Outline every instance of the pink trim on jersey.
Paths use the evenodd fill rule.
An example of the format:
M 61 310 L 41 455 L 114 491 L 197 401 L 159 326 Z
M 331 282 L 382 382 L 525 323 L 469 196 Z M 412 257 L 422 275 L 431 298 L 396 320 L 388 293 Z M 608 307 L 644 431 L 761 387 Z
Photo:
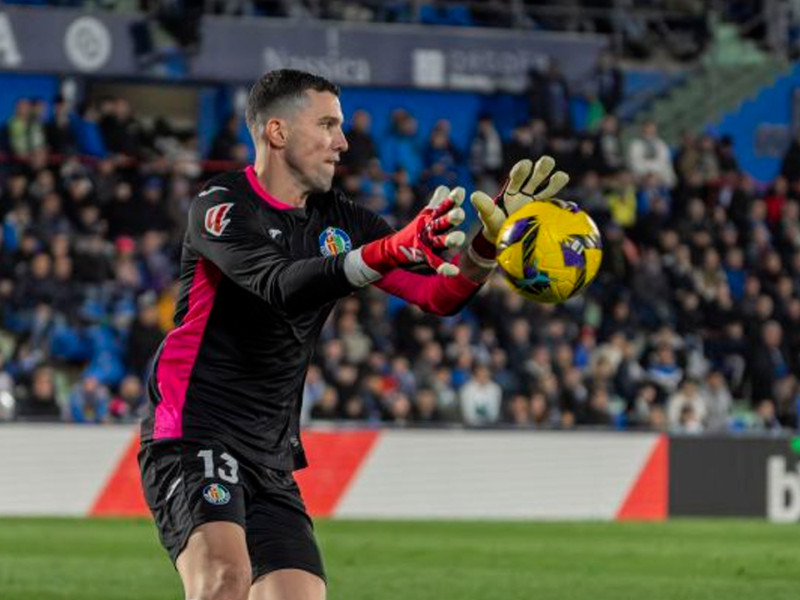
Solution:
M 190 376 L 194 366 L 222 273 L 214 264 L 204 258 L 200 258 L 197 263 L 188 301 L 188 309 L 181 325 L 168 334 L 158 360 L 157 375 L 158 388 L 161 398 L 155 412 L 153 439 L 174 438 L 182 437 L 183 413 Z
M 271 195 L 263 188 L 252 165 L 248 165 L 245 170 L 246 176 L 254 192 L 257 194 L 271 206 L 278 210 L 289 210 L 297 207 L 284 203 Z
M 476 290 L 481 285 L 461 275 L 449 278 L 442 275 L 423 275 L 406 271 L 401 269 L 394 269 L 373 284 L 386 292 L 417 305 L 424 310 L 439 315 L 447 315 L 459 308 Z M 457 265 L 457 257 L 453 262 Z

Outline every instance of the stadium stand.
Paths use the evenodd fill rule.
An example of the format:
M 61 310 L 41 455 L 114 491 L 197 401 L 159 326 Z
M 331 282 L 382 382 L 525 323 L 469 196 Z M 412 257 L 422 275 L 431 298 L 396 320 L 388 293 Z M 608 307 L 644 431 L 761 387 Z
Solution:
M 533 77 L 509 128 L 489 113 L 480 113 L 467 136 L 442 118 L 421 127 L 414 110 L 399 109 L 381 120 L 361 109 L 348 124 L 351 149 L 338 175 L 338 183 L 353 199 L 381 213 L 394 227 L 406 223 L 436 186 L 465 182 L 496 193 L 509 166 L 520 158 L 549 153 L 572 178 L 565 197 L 582 205 L 601 225 L 605 242 L 603 271 L 586 295 L 554 308 L 525 302 L 496 278 L 460 315 L 439 320 L 371 288 L 342 302 L 327 323 L 304 391 L 304 418 L 353 420 L 402 426 L 455 423 L 471 426 L 644 428 L 687 432 L 796 427 L 800 361 L 800 187 L 796 142 L 787 154 L 782 175 L 767 183 L 758 183 L 739 168 L 731 138 L 687 135 L 670 149 L 651 120 L 624 139 L 615 114 L 627 101 L 616 61 L 605 55 L 593 71 L 591 91 L 572 90 L 556 66 Z M 235 115 L 222 125 L 203 155 L 197 130 L 178 129 L 166 120 L 144 123 L 123 96 L 88 99 L 77 107 L 61 96 L 22 98 L 3 119 L 0 215 L 0 419 L 106 422 L 136 420 L 144 407 L 143 382 L 151 355 L 171 323 L 177 261 L 188 203 L 202 181 L 219 170 L 243 167 L 250 151 Z M 339 14 L 314 14 L 312 3 L 295 3 L 319 18 L 410 20 L 431 24 L 490 25 L 480 15 L 494 3 L 398 3 L 385 13 L 364 2 L 336 4 Z M 281 2 L 210 2 L 209 12 L 276 15 L 289 5 Z M 602 29 L 602 23 L 578 23 L 575 29 Z M 129 4 L 108 2 L 100 5 L 124 10 Z

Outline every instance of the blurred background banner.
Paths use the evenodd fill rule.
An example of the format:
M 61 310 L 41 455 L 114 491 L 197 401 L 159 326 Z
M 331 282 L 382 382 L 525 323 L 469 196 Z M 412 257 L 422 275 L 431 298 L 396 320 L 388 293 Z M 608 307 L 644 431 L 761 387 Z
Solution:
M 800 482 L 796 439 L 790 436 L 698 437 L 600 431 L 530 433 L 504 430 L 416 430 L 337 428 L 313 428 L 303 434 L 312 468 L 296 473 L 309 511 L 319 517 L 384 519 L 456 519 L 621 520 L 658 521 L 677 516 L 716 516 L 765 517 L 774 522 L 800 522 Z M 6 425 L 0 438 L 0 487 L 0 515 L 150 516 L 141 493 L 136 457 L 138 445 L 135 426 L 94 427 L 55 425 Z
M 413 25 L 383 26 L 307 21 L 291 22 L 267 18 L 242 22 L 220 17 L 205 17 L 195 31 L 180 32 L 186 37 L 197 37 L 197 54 L 190 59 L 184 74 L 185 78 L 218 81 L 252 81 L 253 75 L 277 68 L 295 68 L 315 72 L 342 85 L 412 87 L 489 91 L 501 90 L 523 92 L 530 71 L 548 65 L 550 56 L 558 56 L 567 80 L 578 81 L 590 72 L 600 51 L 608 44 L 606 36 L 576 35 L 550 32 L 524 32 L 477 29 L 440 29 L 433 36 L 427 28 Z M 46 12 L 5 7 L 0 14 L 0 66 L 8 71 L 74 73 L 136 77 L 152 77 L 152 62 L 159 50 L 152 23 L 140 15 L 96 13 L 73 9 L 53 9 Z M 40 39 L 52 41 L 42 45 Z

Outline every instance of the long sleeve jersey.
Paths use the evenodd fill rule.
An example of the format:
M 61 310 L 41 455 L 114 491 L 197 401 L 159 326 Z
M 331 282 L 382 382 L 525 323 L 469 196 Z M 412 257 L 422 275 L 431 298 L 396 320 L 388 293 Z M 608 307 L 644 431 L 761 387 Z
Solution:
M 181 259 L 180 291 L 174 318 L 175 327 L 158 346 L 148 384 L 150 410 L 142 425 L 142 445 L 177 439 L 223 444 L 258 464 L 287 471 L 307 466 L 298 430 L 304 380 L 321 330 L 336 301 L 356 290 L 345 275 L 344 260 L 346 252 L 391 233 L 391 228 L 381 217 L 345 198 L 338 190 L 310 196 L 302 209 L 281 203 L 262 188 L 251 166 L 244 170 L 224 174 L 210 181 L 191 203 Z M 461 275 L 452 278 L 394 270 L 374 284 L 435 314 L 455 314 L 474 294 L 480 286 Z

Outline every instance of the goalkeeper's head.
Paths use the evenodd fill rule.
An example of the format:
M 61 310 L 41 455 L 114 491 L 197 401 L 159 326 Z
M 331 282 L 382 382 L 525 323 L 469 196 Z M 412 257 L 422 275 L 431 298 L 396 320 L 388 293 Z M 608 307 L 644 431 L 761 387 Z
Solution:
M 341 88 L 322 77 L 298 70 L 282 69 L 267 72 L 252 87 L 248 96 L 245 116 L 247 125 L 255 144 L 257 163 L 271 163 L 294 180 L 301 191 L 306 194 L 328 191 L 331 186 L 336 164 L 348 145 L 342 130 L 343 116 L 339 98 Z

